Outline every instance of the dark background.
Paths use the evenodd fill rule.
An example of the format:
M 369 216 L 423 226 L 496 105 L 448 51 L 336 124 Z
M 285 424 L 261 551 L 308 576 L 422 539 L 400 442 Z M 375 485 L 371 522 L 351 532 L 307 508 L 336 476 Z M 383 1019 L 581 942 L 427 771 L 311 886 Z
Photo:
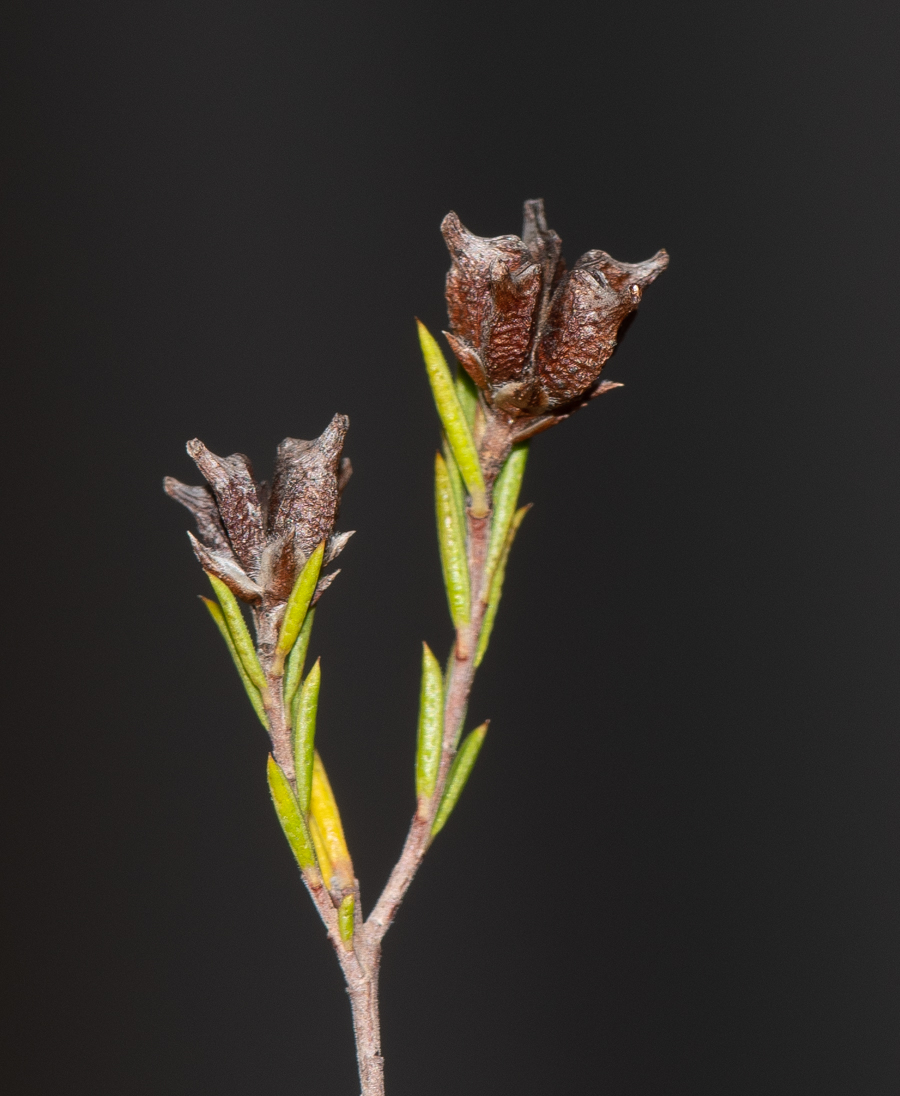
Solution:
M 183 532 L 190 519 L 159 490 L 163 473 L 198 482 L 182 444 L 196 434 L 218 452 L 247 451 L 264 475 L 282 436 L 314 437 L 337 410 L 349 414 L 354 468 L 340 526 L 359 530 L 319 614 L 313 647 L 325 666 L 319 732 L 369 907 L 399 850 L 413 803 L 412 761 L 420 640 L 444 652 L 450 639 L 431 514 L 431 461 L 439 430 L 415 344 L 412 316 L 441 327 L 446 256 L 437 225 L 450 207 L 483 236 L 518 231 L 521 200 L 542 195 L 570 261 L 592 246 L 634 262 L 665 246 L 673 257 L 605 374 L 627 385 L 534 442 L 523 497 L 534 502 L 508 571 L 506 598 L 470 711 L 494 723 L 462 804 L 432 851 L 386 944 L 382 1005 L 389 1096 L 595 1092 L 616 1096 L 880 1096 L 900 1089 L 900 590 L 896 27 L 891 3 L 313 4 L 300 0 L 17 3 L 5 7 L 3 260 L 5 644 L 9 674 L 2 766 L 4 976 L 0 1088 L 13 1096 L 345 1096 L 357 1091 L 348 1010 L 338 972 L 271 811 L 264 780 L 265 741 L 196 594 L 206 591 Z

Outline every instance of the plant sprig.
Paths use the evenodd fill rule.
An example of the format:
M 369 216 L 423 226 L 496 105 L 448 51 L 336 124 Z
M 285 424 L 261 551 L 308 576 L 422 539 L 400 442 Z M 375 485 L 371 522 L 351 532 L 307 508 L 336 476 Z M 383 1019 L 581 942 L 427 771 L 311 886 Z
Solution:
M 352 470 L 342 451 L 349 421 L 341 414 L 312 442 L 287 437 L 279 446 L 271 489 L 256 481 L 244 455 L 217 456 L 196 438 L 186 445 L 209 487 L 192 487 L 167 477 L 164 490 L 194 513 L 198 536 L 190 534 L 192 547 L 213 587 L 215 599 L 202 599 L 222 637 L 253 708 L 270 738 L 266 777 L 276 816 L 336 952 L 350 995 L 363 1096 L 384 1096 L 384 1071 L 378 1022 L 378 981 L 381 945 L 424 855 L 457 806 L 485 739 L 488 721 L 464 734 L 471 688 L 495 627 L 511 549 L 528 507 L 519 503 L 530 437 L 563 420 L 598 395 L 620 386 L 600 379 L 600 371 L 612 351 L 618 327 L 669 260 L 663 251 L 644 263 L 622 265 L 600 251 L 589 252 L 566 274 L 559 238 L 547 225 L 541 200 L 525 202 L 523 237 L 480 238 L 471 234 L 451 212 L 441 226 L 452 258 L 446 293 L 453 330 L 444 334 L 460 365 L 454 376 L 434 336 L 417 320 L 420 347 L 444 438 L 434 461 L 434 492 L 441 571 L 455 637 L 444 670 L 428 644 L 423 644 L 414 774 L 415 810 L 403 850 L 369 916 L 365 917 L 336 798 L 316 744 L 322 679 L 321 659 L 305 674 L 317 601 L 339 572 L 326 570 L 352 534 L 335 532 L 340 499 Z M 242 605 L 252 616 L 252 636 Z

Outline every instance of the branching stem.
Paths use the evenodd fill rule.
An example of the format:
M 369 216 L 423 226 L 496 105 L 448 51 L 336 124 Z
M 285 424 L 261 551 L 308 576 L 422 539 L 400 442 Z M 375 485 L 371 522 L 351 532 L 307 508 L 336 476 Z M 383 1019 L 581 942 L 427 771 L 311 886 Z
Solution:
M 475 671 L 475 660 L 489 594 L 486 571 L 491 515 L 477 517 L 468 510 L 466 547 L 470 586 L 470 620 L 457 630 L 445 686 L 444 723 L 441 756 L 434 794 L 419 800 L 402 852 L 368 920 L 362 922 L 358 882 L 355 888 L 355 922 L 352 937 L 347 941 L 341 935 L 338 910 L 339 898 L 330 893 L 317 872 L 304 872 L 304 880 L 326 928 L 343 972 L 351 1005 L 362 1096 L 384 1096 L 384 1061 L 381 1052 L 378 985 L 382 942 L 431 842 L 433 823 L 442 798 L 463 729 Z M 263 699 L 275 758 L 292 784 L 295 778 L 290 719 L 283 701 L 282 666 L 275 660 L 272 622 L 257 619 L 258 650 L 268 684 Z

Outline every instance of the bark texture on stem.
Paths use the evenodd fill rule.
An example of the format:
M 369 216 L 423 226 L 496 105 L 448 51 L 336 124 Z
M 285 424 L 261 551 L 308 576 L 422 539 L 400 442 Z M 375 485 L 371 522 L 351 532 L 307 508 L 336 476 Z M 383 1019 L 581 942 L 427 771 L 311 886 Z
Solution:
M 349 971 L 343 963 L 348 995 L 350 999 L 362 1096 L 384 1096 L 384 1061 L 381 1051 L 380 1022 L 378 996 L 378 981 L 380 961 L 380 949 L 368 947 L 360 938 L 356 945 L 357 961 Z

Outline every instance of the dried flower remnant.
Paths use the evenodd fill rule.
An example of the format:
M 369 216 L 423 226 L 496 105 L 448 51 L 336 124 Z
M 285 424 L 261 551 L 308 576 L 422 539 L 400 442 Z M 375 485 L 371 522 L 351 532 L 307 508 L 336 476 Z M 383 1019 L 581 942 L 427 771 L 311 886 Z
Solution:
M 189 486 L 166 476 L 164 491 L 194 513 L 199 536 L 189 535 L 195 554 L 212 581 L 217 603 L 203 598 L 227 645 L 249 698 L 272 741 L 274 759 L 289 781 L 296 780 L 292 734 L 292 705 L 299 690 L 314 605 L 338 572 L 322 575 L 320 571 L 340 553 L 352 533 L 334 534 L 341 493 L 352 470 L 342 451 L 349 423 L 346 416 L 336 414 L 321 436 L 311 441 L 287 438 L 278 446 L 272 487 L 255 479 L 249 460 L 242 453 L 220 458 L 195 438 L 186 446 L 209 486 Z M 237 599 L 250 605 L 256 638 L 251 637 Z
M 278 447 L 272 486 L 255 481 L 249 460 L 241 453 L 219 458 L 197 439 L 187 442 L 187 450 L 207 480 L 209 487 L 186 485 L 171 477 L 164 478 L 164 489 L 169 496 L 185 505 L 195 516 L 199 537 L 189 534 L 196 556 L 205 570 L 225 583 L 238 598 L 255 606 L 274 607 L 287 601 L 301 568 L 320 542 L 327 540 L 325 563 L 332 562 L 352 534 L 333 535 L 341 493 L 352 471 L 348 458 L 340 458 L 348 426 L 347 416 L 335 415 L 325 432 L 313 441 L 286 438 Z M 333 575 L 321 580 L 319 594 Z
M 303 568 L 321 542 L 325 543 L 323 565 L 327 565 L 340 553 L 352 533 L 334 534 L 341 493 L 352 471 L 349 460 L 341 456 L 348 427 L 348 417 L 336 414 L 321 436 L 311 441 L 287 438 L 278 446 L 272 485 L 256 481 L 249 460 L 242 453 L 220 458 L 195 438 L 186 447 L 210 486 L 188 486 L 168 476 L 164 482 L 165 492 L 188 508 L 195 517 L 199 538 L 189 533 L 194 552 L 205 571 L 225 584 L 237 598 L 252 605 L 261 657 L 271 657 L 287 602 Z M 313 605 L 339 572 L 335 571 L 319 578 L 312 599 Z
M 445 288 L 451 331 L 445 333 L 454 353 L 481 392 L 486 422 L 480 450 L 488 474 L 502 463 L 511 445 L 557 423 L 597 395 L 617 385 L 599 380 L 602 368 L 615 349 L 617 332 L 624 319 L 637 308 L 646 287 L 668 266 L 668 254 L 662 250 L 644 263 L 622 264 L 600 250 L 588 251 L 568 272 L 561 257 L 561 239 L 547 226 L 542 199 L 525 202 L 522 238 L 511 235 L 483 239 L 467 231 L 453 211 L 444 218 L 441 229 L 453 260 Z

